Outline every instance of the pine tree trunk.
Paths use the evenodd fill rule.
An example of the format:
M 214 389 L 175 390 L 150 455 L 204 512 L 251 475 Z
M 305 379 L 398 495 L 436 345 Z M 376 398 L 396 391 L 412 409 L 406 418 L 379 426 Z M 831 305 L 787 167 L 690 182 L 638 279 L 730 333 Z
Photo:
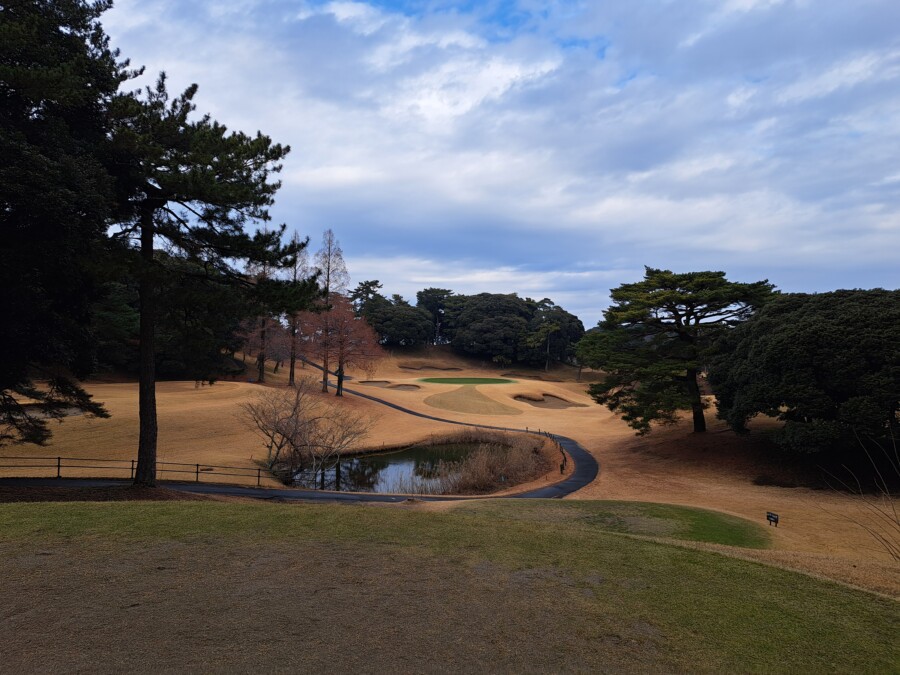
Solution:
M 292 318 L 290 326 L 291 333 L 290 354 L 289 376 L 288 381 L 288 386 L 295 386 L 295 371 L 296 353 L 297 331 L 297 323 L 296 318 Z
M 153 223 L 153 208 L 145 208 L 141 217 L 141 233 L 140 242 L 141 272 L 139 282 L 140 316 L 139 337 L 139 440 L 137 464 L 134 477 L 134 484 L 151 487 L 156 485 L 157 429 L 157 416 L 155 390 L 155 332 L 156 310 L 156 286 L 153 267 L 154 262 L 153 249 L 154 230 Z
M 694 433 L 706 432 L 706 425 L 701 395 L 698 380 L 698 371 L 695 369 L 688 369 L 687 374 L 687 385 L 692 408 Z
M 257 356 L 257 361 L 258 375 L 257 379 L 259 383 L 265 383 L 265 370 L 266 348 L 266 334 L 267 324 L 266 319 L 264 316 L 261 320 L 260 328 L 261 342 L 260 350 Z
M 327 346 L 323 353 L 323 365 L 322 388 L 322 392 L 327 394 L 328 388 L 328 368 L 329 364 L 328 351 Z

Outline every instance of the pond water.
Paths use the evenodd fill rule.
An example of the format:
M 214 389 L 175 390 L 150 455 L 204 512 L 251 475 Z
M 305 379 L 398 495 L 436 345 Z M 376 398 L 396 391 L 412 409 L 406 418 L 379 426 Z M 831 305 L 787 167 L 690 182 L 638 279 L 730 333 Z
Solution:
M 440 462 L 456 464 L 477 448 L 477 443 L 417 446 L 397 451 L 344 457 L 337 461 L 328 464 L 321 470 L 303 470 L 294 475 L 293 484 L 299 487 L 354 492 L 371 492 L 380 493 L 403 492 L 437 493 L 434 476 Z M 410 490 L 410 486 L 415 484 L 427 489 Z

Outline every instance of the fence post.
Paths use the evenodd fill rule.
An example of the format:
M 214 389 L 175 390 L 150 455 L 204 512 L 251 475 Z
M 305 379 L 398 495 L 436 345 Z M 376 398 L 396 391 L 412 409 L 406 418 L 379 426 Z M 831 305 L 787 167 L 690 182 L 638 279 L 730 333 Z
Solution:
M 258 475 L 257 486 L 260 487 L 261 485 L 261 468 L 258 468 Z
M 135 464 L 135 460 L 133 459 L 132 458 L 131 463 L 130 479 L 133 480 L 134 478 Z
M 57 479 L 61 479 L 61 457 L 57 456 Z
M 195 482 L 199 483 L 199 464 L 197 464 L 196 467 Z

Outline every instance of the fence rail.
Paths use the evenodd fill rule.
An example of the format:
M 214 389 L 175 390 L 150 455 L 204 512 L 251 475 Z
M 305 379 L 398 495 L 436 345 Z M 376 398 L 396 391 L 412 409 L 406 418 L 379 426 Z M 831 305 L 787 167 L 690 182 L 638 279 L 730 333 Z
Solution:
M 127 471 L 129 479 L 134 479 L 136 460 L 126 460 L 52 456 L 0 456 L 0 477 L 10 470 L 33 469 L 43 469 L 55 474 L 55 478 L 63 478 L 64 469 L 110 471 L 117 472 L 116 476 L 104 476 L 117 478 Z M 268 476 L 268 471 L 262 468 L 228 466 L 194 463 L 157 461 L 157 474 L 179 474 L 193 476 L 194 482 L 199 483 L 202 475 L 238 477 L 256 479 L 256 485 L 260 487 L 264 471 Z

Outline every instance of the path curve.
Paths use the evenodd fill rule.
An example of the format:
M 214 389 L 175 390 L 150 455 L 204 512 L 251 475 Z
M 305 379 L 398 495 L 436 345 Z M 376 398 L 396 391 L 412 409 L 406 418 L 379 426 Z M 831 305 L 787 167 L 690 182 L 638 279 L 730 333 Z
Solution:
M 572 459 L 574 466 L 572 474 L 565 479 L 552 485 L 517 494 L 493 498 L 559 498 L 569 495 L 591 483 L 599 474 L 599 464 L 589 452 L 575 440 L 565 436 L 549 433 L 545 434 L 559 443 Z M 412 410 L 386 400 L 345 387 L 343 391 L 380 404 L 404 413 L 424 419 L 460 426 L 519 433 L 537 433 L 532 430 L 497 426 L 451 420 Z
M 407 495 L 269 488 L 257 488 L 225 485 L 210 483 L 190 483 L 164 482 L 167 488 L 192 493 L 250 497 L 263 499 L 282 500 L 399 503 L 411 498 Z M 559 443 L 572 459 L 575 468 L 567 478 L 555 484 L 512 495 L 498 496 L 485 495 L 481 496 L 415 495 L 415 499 L 423 501 L 458 501 L 476 498 L 485 499 L 562 498 L 590 484 L 599 474 L 599 465 L 594 457 L 575 440 L 564 436 L 547 432 L 546 435 Z M 0 486 L 81 487 L 108 487 L 130 485 L 130 480 L 106 479 L 4 478 L 0 478 Z M 343 391 L 416 417 L 453 425 L 519 433 L 538 433 L 533 430 L 495 426 L 447 419 L 412 410 L 377 397 L 344 387 Z M 312 365 L 322 370 L 317 364 L 307 361 Z

